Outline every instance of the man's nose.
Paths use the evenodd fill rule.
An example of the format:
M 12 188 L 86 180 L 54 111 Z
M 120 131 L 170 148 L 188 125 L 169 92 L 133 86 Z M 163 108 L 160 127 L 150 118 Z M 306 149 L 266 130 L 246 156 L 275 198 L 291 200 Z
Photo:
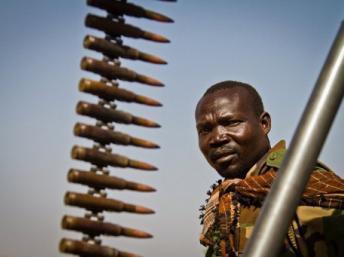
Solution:
M 226 130 L 225 128 L 221 126 L 218 126 L 213 129 L 212 137 L 210 141 L 210 146 L 213 147 L 218 147 L 224 144 L 226 144 L 230 141 L 230 137 L 229 136 L 226 132 Z

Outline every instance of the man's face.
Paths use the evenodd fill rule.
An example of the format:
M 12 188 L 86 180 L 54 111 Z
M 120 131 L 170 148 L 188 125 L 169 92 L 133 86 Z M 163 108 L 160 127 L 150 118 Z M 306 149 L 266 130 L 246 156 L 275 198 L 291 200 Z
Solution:
M 239 88 L 220 90 L 202 98 L 198 104 L 196 111 L 196 122 L 200 149 L 211 166 L 216 169 L 219 174 L 226 178 L 244 178 L 249 168 L 255 164 L 270 148 L 269 142 L 267 135 L 270 129 L 270 115 L 264 112 L 259 118 L 255 113 L 251 98 L 245 89 Z

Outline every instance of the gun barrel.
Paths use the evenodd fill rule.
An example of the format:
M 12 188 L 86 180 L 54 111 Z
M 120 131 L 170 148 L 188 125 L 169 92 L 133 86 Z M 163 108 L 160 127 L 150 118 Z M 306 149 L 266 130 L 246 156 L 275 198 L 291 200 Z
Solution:
M 114 236 L 124 236 L 138 238 L 150 238 L 153 236 L 146 232 L 135 229 L 120 226 L 120 225 L 92 220 L 85 218 L 70 216 L 65 215 L 62 220 L 62 228 L 82 232 L 91 235 L 96 236 L 101 234 L 105 235 Z
M 88 5 L 102 9 L 114 15 L 126 15 L 135 17 L 140 18 L 145 18 L 157 21 L 164 22 L 172 22 L 174 21 L 170 18 L 162 14 L 142 8 L 142 7 L 129 3 L 117 2 L 113 1 L 101 0 L 88 0 L 87 3 Z
M 109 165 L 115 167 L 128 167 L 136 169 L 146 170 L 149 171 L 154 171 L 158 169 L 154 166 L 147 163 L 135 160 L 130 159 L 124 156 L 107 152 L 97 151 L 99 150 L 78 146 L 74 146 L 72 149 L 71 155 L 73 159 L 82 160 L 91 163 L 100 167 L 108 166 Z
M 74 206 L 84 208 L 93 211 L 98 212 L 102 211 L 117 212 L 128 212 L 140 214 L 153 214 L 154 212 L 153 210 L 146 207 L 127 203 L 118 200 L 101 197 L 92 196 L 92 195 L 73 192 L 67 192 L 64 197 L 64 201 L 66 205 Z
M 114 37 L 119 36 L 124 36 L 132 38 L 139 38 L 162 43 L 169 43 L 170 41 L 166 37 L 150 32 L 142 30 L 139 28 L 131 25 L 113 21 L 107 18 L 106 18 L 91 14 L 87 14 L 85 21 L 85 25 L 90 28 L 93 28 L 105 32 L 105 33 Z
M 67 176 L 69 182 L 81 184 L 100 189 L 105 188 L 121 190 L 131 190 L 145 192 L 152 192 L 157 191 L 152 187 L 147 185 L 126 180 L 118 177 L 98 174 L 91 172 L 84 171 L 75 169 L 70 169 Z
M 279 255 L 283 241 L 293 218 L 301 197 L 303 193 L 328 133 L 343 98 L 344 90 L 344 21 L 343 21 L 326 59 L 299 123 L 292 139 L 290 146 L 282 163 L 277 177 L 272 186 L 270 191 L 265 200 L 257 220 L 252 234 L 244 250 L 244 257 L 273 257 Z
M 99 75 L 107 78 L 110 80 L 119 79 L 131 82 L 139 82 L 146 85 L 162 87 L 164 84 L 156 79 L 143 75 L 129 69 L 118 66 L 119 65 L 110 64 L 104 61 L 100 61 L 89 57 L 84 57 L 81 61 L 81 69 L 95 73 Z
M 133 124 L 141 126 L 155 128 L 160 127 L 160 125 L 150 120 L 132 115 L 130 113 L 114 109 L 107 108 L 96 104 L 93 104 L 82 101 L 79 101 L 76 107 L 76 112 L 81 115 L 83 115 L 94 118 L 100 120 L 104 122 L 116 122 L 126 124 Z
M 101 246 L 96 244 L 92 244 L 76 240 L 69 239 L 64 238 L 60 242 L 59 248 L 61 252 L 91 257 L 91 256 L 108 257 L 141 257 L 141 256 L 134 254 L 120 251 L 114 248 L 109 247 L 105 246 Z
M 120 101 L 133 102 L 141 104 L 152 106 L 162 106 L 161 103 L 151 98 L 144 96 L 135 94 L 135 93 L 124 89 L 113 86 L 108 86 L 104 83 L 88 79 L 81 79 L 79 83 L 79 90 L 83 92 L 92 94 L 101 98 L 107 101 L 120 100 Z

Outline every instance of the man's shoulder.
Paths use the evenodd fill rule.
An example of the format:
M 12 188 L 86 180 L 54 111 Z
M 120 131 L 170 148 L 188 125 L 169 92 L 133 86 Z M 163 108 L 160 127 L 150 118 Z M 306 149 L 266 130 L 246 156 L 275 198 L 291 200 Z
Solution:
M 260 207 L 269 191 L 273 182 L 274 181 L 286 155 L 287 151 L 285 145 L 285 141 L 281 141 L 269 150 L 261 160 L 256 163 L 247 174 L 246 178 L 237 184 L 235 188 L 238 200 L 245 204 Z M 317 162 L 314 166 L 313 171 L 310 177 L 299 205 L 326 207 L 327 208 L 344 209 L 344 180 L 338 176 L 327 166 L 321 162 Z
M 278 170 L 281 166 L 282 162 L 284 159 L 286 155 L 287 151 L 285 140 L 281 140 L 272 148 L 271 149 L 265 157 L 263 161 L 268 167 L 275 168 Z M 333 172 L 333 170 L 328 166 L 322 162 L 321 161 L 317 161 L 314 167 L 314 170 L 321 171 L 329 171 Z

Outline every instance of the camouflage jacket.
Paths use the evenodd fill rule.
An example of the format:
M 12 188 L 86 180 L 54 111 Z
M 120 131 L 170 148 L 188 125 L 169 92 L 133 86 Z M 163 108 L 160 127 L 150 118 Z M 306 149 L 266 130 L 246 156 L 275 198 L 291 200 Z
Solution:
M 213 185 L 213 189 L 205 207 L 200 207 L 205 211 L 201 215 L 203 227 L 199 242 L 208 247 L 206 257 L 224 257 L 241 256 L 245 245 L 251 234 L 262 203 L 273 181 L 282 161 L 285 151 L 285 142 L 281 141 L 274 147 L 258 162 L 249 170 L 245 179 L 239 179 L 218 181 L 218 185 Z M 315 168 L 298 207 L 285 239 L 284 245 L 279 256 L 312 257 L 344 257 L 344 181 L 333 173 L 329 168 L 322 164 L 318 163 Z

